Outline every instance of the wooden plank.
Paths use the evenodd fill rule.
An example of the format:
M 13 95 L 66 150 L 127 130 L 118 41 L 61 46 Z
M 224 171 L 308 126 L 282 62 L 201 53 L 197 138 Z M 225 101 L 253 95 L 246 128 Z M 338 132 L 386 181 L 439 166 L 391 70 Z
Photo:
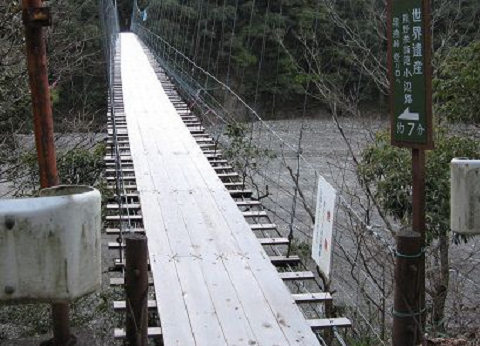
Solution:
M 238 173 L 234 172 L 230 172 L 232 173 L 221 173 L 217 174 L 219 178 L 230 178 L 239 177 Z
M 270 259 L 273 265 L 286 265 L 288 264 L 293 265 L 298 265 L 301 261 L 299 257 L 295 255 L 292 255 L 288 257 L 287 256 L 283 256 L 279 255 L 281 256 L 271 256 Z
M 121 244 L 117 242 L 108 242 L 108 248 L 111 249 L 117 249 L 121 247 L 124 248 L 125 246 L 125 244 L 123 243 Z
M 223 185 L 228 189 L 235 189 L 237 188 L 242 189 L 244 185 L 244 183 L 242 182 L 227 182 Z
M 135 184 L 123 184 L 123 189 L 136 190 L 137 190 L 137 185 Z M 115 190 L 117 188 L 116 185 L 109 185 L 108 184 L 107 189 L 111 190 Z
M 162 329 L 159 327 L 149 327 L 147 332 L 149 338 L 158 338 L 162 337 Z M 125 339 L 126 337 L 126 332 L 124 329 L 120 328 L 115 328 L 114 331 L 114 338 L 117 339 Z
M 249 197 L 254 193 L 250 190 L 230 190 L 228 191 L 232 197 Z
M 127 89 L 137 95 L 131 98 L 134 109 L 130 113 L 136 115 L 130 125 L 134 128 L 129 130 L 137 174 L 143 212 L 146 216 L 144 222 L 149 240 L 149 250 L 157 300 L 161 302 L 159 310 L 167 344 L 193 345 L 200 340 L 208 340 L 213 345 L 220 345 L 226 342 L 208 290 L 204 282 L 201 264 L 191 243 L 188 232 L 182 221 L 181 211 L 174 201 L 176 199 L 174 189 L 178 191 L 184 188 L 178 172 L 166 171 L 172 166 L 163 164 L 162 160 L 166 160 L 165 155 L 170 154 L 165 149 L 170 145 L 164 136 L 159 136 L 155 121 L 149 121 L 149 116 L 155 115 L 161 109 L 161 105 L 152 105 L 154 112 L 135 108 L 138 104 L 147 105 L 151 100 L 143 99 L 144 95 L 138 95 L 137 86 Z M 159 151 L 155 142 L 161 138 L 166 146 Z M 179 286 L 176 290 L 172 286 L 172 279 Z M 178 317 L 177 310 L 186 317 Z M 126 107 L 128 115 L 129 104 L 127 100 Z M 144 79 L 148 80 L 151 76 L 147 75 Z M 180 182 L 179 186 L 172 182 Z M 135 66 L 142 67 L 137 62 Z M 161 195 L 156 191 L 162 191 Z
M 158 203 L 166 218 L 172 225 L 166 225 L 167 234 L 172 232 L 171 239 L 175 238 L 174 247 L 176 253 L 180 254 L 188 251 L 191 255 L 182 257 L 178 260 L 180 268 L 179 273 L 186 295 L 185 301 L 190 318 L 190 324 L 195 332 L 197 343 L 220 344 L 237 342 L 241 338 L 248 337 L 249 340 L 255 340 L 247 319 L 239 308 L 241 304 L 236 297 L 236 290 L 229 282 L 229 276 L 223 264 L 215 253 L 220 251 L 208 251 L 208 247 L 214 244 L 205 236 L 206 230 L 202 231 L 203 224 L 193 203 L 191 185 L 187 184 L 184 174 L 184 170 L 188 171 L 188 167 L 177 151 L 176 155 L 165 153 L 165 161 L 169 162 L 168 169 L 162 169 L 161 157 L 156 157 L 150 160 L 151 167 L 155 167 L 154 175 L 159 176 L 157 189 L 165 192 L 174 189 L 176 193 L 169 195 L 165 193 L 156 195 Z M 146 129 L 142 138 L 154 138 L 155 128 Z M 169 138 L 168 143 L 174 143 L 175 139 Z M 193 267 L 198 269 L 186 275 Z M 227 324 L 221 325 L 221 321 L 231 321 Z M 207 254 L 211 254 L 212 258 L 208 259 Z M 208 325 L 204 324 L 206 320 L 210 321 Z M 149 136 L 147 131 L 153 131 Z
M 126 77 L 127 82 L 124 87 L 125 106 L 127 117 L 132 114 L 131 121 L 129 121 L 129 130 L 132 147 L 132 154 L 135 158 L 135 166 L 138 178 L 137 182 L 141 188 L 141 202 L 143 211 L 145 215 L 144 224 L 147 231 L 150 261 L 155 284 L 155 290 L 156 298 L 163 297 L 160 301 L 159 308 L 159 313 L 166 339 L 173 345 L 195 345 L 195 339 L 190 324 L 190 318 L 184 300 L 184 290 L 178 274 L 179 267 L 173 258 L 174 254 L 172 243 L 175 239 L 170 239 L 165 231 L 166 227 L 163 215 L 159 212 L 156 197 L 156 191 L 153 178 L 150 172 L 148 156 L 153 148 L 145 148 L 137 118 L 137 114 L 145 115 L 148 100 L 144 100 L 143 90 L 136 90 L 135 78 L 136 71 L 131 68 L 141 64 L 134 55 L 143 56 L 142 52 L 137 47 L 137 52 L 134 48 L 122 49 L 122 77 Z M 122 44 L 129 45 L 128 38 L 136 43 L 135 36 L 122 34 Z
M 131 169 L 133 167 L 133 163 L 131 162 L 122 162 L 121 165 L 121 171 L 123 171 L 123 169 Z M 115 161 L 111 161 L 113 162 L 105 162 L 106 167 L 116 167 L 116 165 L 117 165 Z
M 207 159 L 211 162 L 213 162 L 217 164 L 224 164 L 228 163 L 228 161 L 223 159 L 221 154 L 204 154 Z
M 128 155 L 120 156 L 120 160 L 123 162 L 124 161 L 132 161 L 132 158 L 129 153 Z M 104 156 L 104 161 L 117 161 L 117 157 L 115 156 Z
M 242 213 L 244 217 L 264 217 L 268 216 L 266 211 L 244 211 Z
M 250 224 L 250 228 L 255 231 L 264 230 L 273 230 L 277 229 L 277 225 L 275 224 Z
M 216 166 L 212 168 L 216 171 L 232 170 L 233 168 L 232 166 L 228 165 L 222 165 L 220 166 Z
M 126 301 L 114 301 L 113 304 L 113 309 L 116 310 L 126 310 Z M 156 309 L 157 307 L 157 302 L 154 300 L 149 300 L 148 299 L 147 304 L 148 309 Z
M 120 197 L 123 198 L 138 198 L 139 196 L 138 192 L 129 192 L 127 193 L 122 193 Z M 115 192 L 114 193 L 114 197 L 111 197 L 110 200 L 115 200 L 115 198 L 118 198 Z
M 115 177 L 117 176 L 109 177 L 107 175 L 106 179 L 108 182 L 120 180 L 123 181 L 135 181 L 135 176 L 131 176 Z
M 123 221 L 132 220 L 139 221 L 137 220 L 142 220 L 142 215 L 131 215 L 126 214 L 122 215 L 108 215 L 104 218 L 106 218 L 106 221 L 118 221 L 122 220 Z
M 106 234 L 111 235 L 116 235 L 120 234 L 120 229 L 118 228 L 106 228 Z M 130 232 L 139 233 L 145 233 L 144 229 L 138 228 L 133 228 L 131 229 L 124 229 L 123 232 L 126 233 Z
M 134 203 L 130 204 L 122 204 L 122 208 L 125 209 L 140 209 L 141 207 L 142 206 L 138 203 Z M 113 210 L 120 209 L 120 205 L 118 204 L 107 204 L 106 207 L 107 210 Z
M 209 160 L 210 164 L 219 165 L 224 165 L 228 164 L 228 161 L 224 159 L 219 159 L 217 158 L 222 156 L 220 155 L 210 155 L 206 154 L 205 157 Z
M 261 245 L 265 246 L 270 245 L 287 245 L 289 244 L 289 240 L 286 238 L 260 238 L 259 240 Z
M 327 301 L 332 300 L 332 295 L 328 292 L 319 292 L 317 293 L 311 293 L 293 294 L 292 296 L 296 303 L 312 303 L 323 302 Z
M 245 207 L 260 206 L 262 205 L 260 201 L 254 200 L 239 200 L 234 202 L 240 207 Z
M 351 322 L 348 318 L 340 317 L 338 318 L 334 318 L 314 319 L 308 320 L 308 322 L 311 327 L 313 331 L 321 330 L 334 327 L 351 327 Z
M 125 284 L 125 281 L 123 277 L 116 277 L 114 278 L 110 278 L 110 280 L 109 282 L 111 286 L 121 286 Z M 149 285 L 153 285 L 153 279 L 151 278 L 148 279 Z
M 134 168 L 125 168 L 121 170 L 121 172 L 126 173 L 135 173 Z M 115 169 L 106 169 L 105 172 L 108 173 L 115 173 L 118 171 Z
M 218 149 L 219 148 L 215 149 L 206 149 L 202 148 L 203 153 L 206 155 L 216 155 L 221 156 L 222 154 L 222 150 Z
M 315 278 L 314 274 L 310 271 L 302 271 L 300 272 L 282 272 L 278 273 L 281 279 L 286 281 L 301 280 L 308 280 L 313 279 Z
M 214 142 L 213 138 L 209 137 L 210 136 L 198 137 L 198 135 L 195 139 L 197 143 L 214 143 Z
M 155 283 L 155 291 L 165 344 L 174 345 L 277 344 L 282 345 L 297 344 L 312 345 L 317 343 L 315 336 L 270 262 L 268 257 L 249 227 L 243 216 L 167 97 L 142 51 L 133 34 L 122 34 L 122 77 L 124 85 L 125 112 L 128 118 L 128 129 L 145 227 L 149 241 L 150 262 Z

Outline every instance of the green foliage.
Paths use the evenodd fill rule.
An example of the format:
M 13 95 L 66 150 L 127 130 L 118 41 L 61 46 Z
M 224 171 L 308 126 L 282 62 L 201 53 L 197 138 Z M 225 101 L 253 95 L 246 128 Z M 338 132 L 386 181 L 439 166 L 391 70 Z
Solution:
M 442 117 L 454 122 L 458 121 L 469 123 L 480 124 L 480 41 L 475 41 L 465 47 L 453 48 L 445 59 L 439 65 L 436 78 L 434 80 L 435 97 L 437 114 Z
M 106 95 L 105 72 L 103 58 L 100 23 L 98 19 L 98 4 L 96 0 L 88 0 L 79 2 L 70 0 L 50 0 L 49 5 L 52 11 L 54 25 L 46 30 L 49 79 L 55 122 L 55 130 L 79 131 L 91 126 L 97 112 L 106 113 Z M 0 6 L 0 133 L 11 143 L 13 139 L 12 133 L 25 133 L 32 129 L 31 101 L 26 64 L 24 34 L 24 28 L 21 18 L 21 1 L 3 1 Z
M 380 132 L 373 143 L 365 148 L 362 154 L 362 160 L 358 170 L 362 183 L 374 187 L 375 195 L 381 206 L 395 218 L 404 222 L 408 223 L 412 210 L 412 195 L 411 155 L 408 150 L 391 146 L 389 133 Z M 426 159 L 426 207 L 427 241 L 449 232 L 449 194 L 450 160 L 455 157 L 480 157 L 480 143 L 472 139 L 448 134 L 445 130 L 437 130 L 435 141 L 435 150 L 427 152 Z
M 23 26 L 21 20 L 21 11 L 18 1 L 2 1 L 0 4 L 0 135 L 11 132 L 12 127 L 19 130 L 26 129 L 25 121 L 29 106 L 29 99 L 27 98 L 28 82 L 28 78 L 23 57 Z M 0 163 L 3 157 L 0 153 Z
M 96 146 L 93 151 L 86 149 L 78 149 L 72 150 L 60 155 L 57 161 L 59 175 L 61 178 L 63 184 L 82 184 L 94 186 L 100 181 L 100 177 L 105 166 L 103 157 L 104 157 L 106 150 L 105 144 L 101 143 Z
M 92 150 L 81 148 L 77 148 L 69 150 L 58 151 L 57 156 L 57 167 L 59 174 L 60 180 L 62 184 L 76 184 L 93 186 L 98 188 L 102 191 L 105 190 L 105 185 L 102 179 L 102 173 L 105 166 L 103 158 L 106 151 L 104 143 L 98 145 Z M 10 171 L 7 180 L 12 182 L 18 196 L 29 196 L 35 194 L 39 187 L 39 173 L 36 153 L 32 152 L 28 152 L 20 156 L 19 165 L 16 169 Z M 23 175 L 18 173 L 23 171 Z
M 247 161 L 248 161 L 251 166 L 255 164 L 256 159 L 261 158 L 263 160 L 274 157 L 274 153 L 266 149 L 258 148 L 249 138 L 249 133 L 246 124 L 237 123 L 226 126 L 225 134 L 229 140 L 229 142 L 224 151 L 225 157 L 229 159 L 235 170 L 239 171 L 243 170 Z
M 308 263 L 312 261 L 311 256 L 312 252 L 311 247 L 312 249 L 312 244 L 309 242 L 295 238 L 293 239 L 292 240 L 291 247 L 290 249 L 291 253 L 295 254 L 302 258 L 304 262 L 304 263 Z
M 382 95 L 387 92 L 385 0 L 342 0 L 330 1 L 296 0 L 269 1 L 265 0 L 246 1 L 228 0 L 221 2 L 214 0 L 187 0 L 149 1 L 143 0 L 138 2 L 141 9 L 147 9 L 148 19 L 144 22 L 141 18 L 138 22 L 159 35 L 199 65 L 228 84 L 252 105 L 259 109 L 272 108 L 272 115 L 280 107 L 301 103 L 306 88 L 316 96 L 320 95 L 311 83 L 317 81 L 340 93 L 354 96 L 355 101 L 370 103 L 384 100 Z M 441 1 L 433 3 L 434 27 L 434 48 L 437 60 L 443 61 L 453 46 L 464 46 L 480 35 L 475 24 L 480 18 L 480 6 L 478 0 L 463 0 L 459 2 Z M 178 55 L 171 49 L 161 49 L 162 58 L 171 61 L 189 77 L 184 76 L 186 83 L 192 77 L 203 86 L 202 76 L 191 76 L 192 67 L 178 66 Z M 214 96 L 224 97 L 213 92 Z
M 378 345 L 378 339 L 371 336 L 370 336 L 366 333 L 366 334 L 361 336 L 355 335 L 355 337 L 347 337 L 346 340 L 347 344 L 351 346 L 374 346 Z

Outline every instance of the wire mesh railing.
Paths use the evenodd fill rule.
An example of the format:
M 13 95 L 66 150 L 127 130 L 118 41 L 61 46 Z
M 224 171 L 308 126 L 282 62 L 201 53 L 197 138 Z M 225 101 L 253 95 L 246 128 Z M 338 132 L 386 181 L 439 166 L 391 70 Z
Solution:
M 132 29 L 150 50 L 159 64 L 175 83 L 181 96 L 189 102 L 190 109 L 200 117 L 202 124 L 214 138 L 216 143 L 242 177 L 243 187 L 254 190 L 254 195 L 272 215 L 272 222 L 278 225 L 281 233 L 291 239 L 290 246 L 303 253 L 309 265 L 315 266 L 309 259 L 312 234 L 315 218 L 315 206 L 319 176 L 323 176 L 334 186 L 338 193 L 335 221 L 333 282 L 330 290 L 336 291 L 337 311 L 354 318 L 354 336 L 369 338 L 380 344 L 388 343 L 389 336 L 387 332 L 391 317 L 393 269 L 393 236 L 368 193 L 360 184 L 349 152 L 339 135 L 328 143 L 309 142 L 315 134 L 315 123 L 306 116 L 309 97 L 308 86 L 304 86 L 303 105 L 296 119 L 270 121 L 263 118 L 259 110 L 262 69 L 270 68 L 265 61 L 265 52 L 259 52 L 256 68 L 257 82 L 253 86 L 254 93 L 248 97 L 235 91 L 243 86 L 238 65 L 233 66 L 231 47 L 220 46 L 235 43 L 234 35 L 243 35 L 244 42 L 258 39 L 260 51 L 269 42 L 261 37 L 269 30 L 266 23 L 256 29 L 259 35 L 253 38 L 251 21 L 255 22 L 256 12 L 263 11 L 271 16 L 282 9 L 275 9 L 267 2 L 259 7 L 252 6 L 247 12 L 240 12 L 237 1 L 227 1 L 216 3 L 209 1 L 179 3 L 175 2 L 149 1 L 135 3 L 132 21 Z M 341 119 L 328 123 L 334 133 L 340 126 L 344 132 L 361 132 L 365 129 Z M 326 154 L 323 158 L 314 157 L 319 152 Z M 244 32 L 237 31 L 242 20 Z M 321 149 L 318 145 L 328 146 Z

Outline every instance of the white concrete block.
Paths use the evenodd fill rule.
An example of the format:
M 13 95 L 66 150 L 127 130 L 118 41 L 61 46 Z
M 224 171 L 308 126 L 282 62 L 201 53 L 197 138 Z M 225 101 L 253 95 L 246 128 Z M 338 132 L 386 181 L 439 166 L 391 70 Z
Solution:
M 457 233 L 469 235 L 480 234 L 480 160 L 472 160 L 456 158 L 451 161 L 451 214 L 450 218 L 452 231 Z
M 0 300 L 13 303 L 36 302 L 58 302 L 70 300 L 98 290 L 101 284 L 101 200 L 99 191 L 86 186 L 60 186 L 42 190 L 39 198 L 28 198 L 0 200 Z

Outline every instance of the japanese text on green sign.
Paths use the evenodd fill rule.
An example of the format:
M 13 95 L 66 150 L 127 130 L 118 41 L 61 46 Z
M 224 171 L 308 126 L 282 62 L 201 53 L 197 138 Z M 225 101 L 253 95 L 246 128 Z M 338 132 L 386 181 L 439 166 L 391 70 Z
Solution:
M 393 92 L 393 139 L 398 142 L 406 142 L 423 144 L 427 142 L 426 96 L 424 56 L 424 27 L 421 0 L 393 0 L 391 22 L 391 38 L 392 54 Z

